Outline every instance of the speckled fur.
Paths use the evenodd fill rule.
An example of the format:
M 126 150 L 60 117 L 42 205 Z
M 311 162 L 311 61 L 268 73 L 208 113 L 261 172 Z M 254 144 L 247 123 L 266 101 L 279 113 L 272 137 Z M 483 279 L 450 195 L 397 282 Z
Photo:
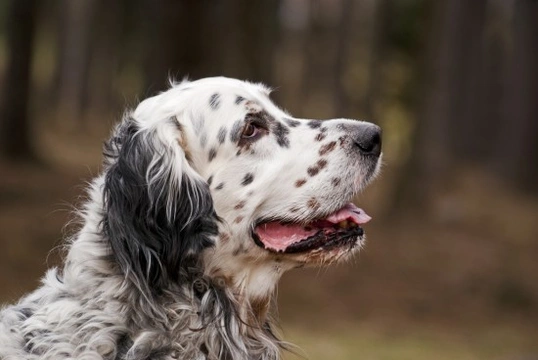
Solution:
M 106 145 L 104 170 L 89 186 L 86 204 L 80 211 L 81 229 L 66 244 L 67 255 L 63 267 L 49 270 L 38 289 L 0 312 L 0 360 L 75 359 L 138 360 L 174 359 L 227 360 L 277 360 L 285 346 L 274 333 L 270 312 L 276 284 L 284 271 L 307 264 L 324 264 L 350 255 L 356 248 L 287 256 L 272 253 L 255 245 L 250 235 L 256 219 L 280 216 L 288 220 L 302 221 L 335 211 L 367 184 L 378 171 L 379 163 L 354 154 L 347 132 L 363 123 L 344 119 L 328 121 L 324 136 L 316 138 L 321 122 L 295 119 L 275 106 L 268 98 L 269 90 L 261 85 L 223 78 L 213 78 L 173 84 L 170 90 L 144 101 L 132 112 L 127 112 Z M 258 115 L 268 130 L 256 142 L 240 143 L 244 122 Z M 304 158 L 298 162 L 294 152 L 304 152 Z

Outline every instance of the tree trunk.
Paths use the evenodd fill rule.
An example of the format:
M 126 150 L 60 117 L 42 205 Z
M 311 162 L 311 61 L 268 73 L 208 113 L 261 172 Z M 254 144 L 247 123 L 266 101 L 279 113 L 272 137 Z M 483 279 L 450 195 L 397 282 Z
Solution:
M 247 0 L 242 0 L 239 9 L 239 30 L 241 33 L 240 50 L 239 54 L 244 59 L 245 67 L 243 78 L 255 81 L 261 81 L 270 84 L 274 76 L 273 71 L 274 65 L 275 47 L 278 37 L 278 10 L 280 1 L 272 0 L 259 0 L 255 1 Z
M 95 22 L 94 30 L 91 39 L 92 43 L 90 46 L 92 50 L 91 59 L 91 66 L 89 70 L 88 89 L 88 102 L 91 108 L 99 114 L 105 113 L 110 110 L 115 103 L 115 99 L 114 86 L 118 71 L 121 53 L 124 48 L 121 42 L 125 23 L 126 4 L 122 1 L 118 0 L 114 1 L 98 0 L 95 7 L 95 18 L 100 20 Z
M 163 90 L 167 85 L 167 76 L 180 80 L 187 76 L 192 79 L 219 74 L 220 67 L 218 65 L 219 60 L 214 58 L 213 47 L 219 35 L 218 31 L 226 31 L 214 27 L 213 23 L 208 20 L 214 18 L 214 10 L 209 0 L 148 0 L 144 2 L 146 9 L 146 22 L 148 38 L 147 42 L 148 46 L 146 64 L 146 83 L 151 92 Z
M 340 17 L 338 27 L 335 33 L 337 46 L 336 49 L 333 79 L 333 100 L 335 105 L 335 109 L 343 116 L 352 116 L 348 114 L 349 108 L 349 100 L 344 81 L 346 74 L 347 60 L 349 51 L 350 35 L 350 29 L 352 20 L 354 0 L 343 0 L 340 5 L 341 7 Z
M 364 115 L 363 117 L 370 120 L 375 118 L 374 109 L 374 102 L 380 94 L 380 88 L 383 82 L 381 69 L 386 50 L 389 24 L 390 24 L 391 0 L 378 0 L 372 5 L 374 9 L 374 15 L 371 27 L 368 46 L 369 50 L 368 61 L 368 78 L 367 87 L 361 100 L 361 105 L 360 110 Z
M 64 124 L 73 125 L 79 125 L 88 100 L 89 75 L 91 55 L 92 33 L 91 31 L 95 14 L 96 0 L 85 0 L 81 1 L 63 0 L 61 6 L 60 14 L 58 59 L 56 73 L 58 95 L 57 106 L 60 119 Z
M 307 99 L 310 97 L 315 86 L 315 82 L 319 80 L 318 75 L 320 68 L 320 62 L 318 54 L 319 48 L 319 40 L 322 34 L 322 29 L 319 22 L 320 0 L 312 0 L 309 2 L 308 17 L 308 25 L 304 31 L 306 32 L 303 42 L 304 52 L 302 69 L 300 97 L 298 103 L 302 105 L 302 113 L 307 113 L 308 105 Z
M 410 204 L 421 207 L 426 207 L 430 197 L 435 191 L 441 179 L 451 165 L 451 159 L 449 155 L 450 144 L 448 135 L 450 127 L 450 81 L 453 74 L 451 57 L 456 50 L 453 32 L 454 20 L 458 14 L 458 3 L 466 0 L 438 0 L 432 8 L 431 25 L 425 51 L 425 57 L 423 62 L 422 93 L 421 102 L 418 106 L 417 124 L 412 141 L 412 150 L 408 164 L 404 169 L 404 174 L 398 186 L 395 210 L 397 212 L 402 206 Z
M 11 0 L 7 20 L 7 48 L 8 56 L 3 94 L 3 104 L 1 120 L 2 128 L 0 132 L 0 153 L 7 158 L 27 160 L 32 159 L 34 153 L 32 148 L 28 109 L 29 99 L 29 92 L 31 77 L 31 66 L 37 10 L 37 2 L 33 0 Z
M 531 0 L 519 0 L 514 2 L 511 37 L 513 46 L 509 60 L 507 76 L 504 120 L 499 129 L 498 137 L 494 144 L 498 168 L 501 175 L 515 183 L 530 189 L 538 190 L 538 170 L 535 164 L 538 154 L 538 24 L 537 20 L 538 8 L 538 2 Z
M 451 68 L 447 92 L 449 104 L 448 110 L 449 117 L 448 121 L 450 133 L 445 135 L 450 137 L 450 143 L 451 149 L 447 149 L 460 163 L 477 161 L 484 157 L 490 145 L 488 141 L 483 142 L 476 139 L 485 139 L 485 130 L 490 124 L 490 120 L 484 117 L 482 104 L 485 99 L 481 84 L 486 80 L 481 76 L 484 72 L 483 66 L 484 62 L 484 35 L 486 15 L 487 0 L 459 1 L 451 0 L 457 4 L 455 17 L 450 20 L 453 25 L 450 29 L 453 35 L 453 50 L 450 56 Z

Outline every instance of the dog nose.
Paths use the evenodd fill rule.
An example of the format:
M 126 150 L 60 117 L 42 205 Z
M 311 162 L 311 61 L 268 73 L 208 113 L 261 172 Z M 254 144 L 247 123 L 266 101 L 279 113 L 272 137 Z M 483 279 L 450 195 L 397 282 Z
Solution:
M 362 154 L 366 155 L 379 156 L 381 153 L 382 142 L 381 135 L 382 132 L 380 127 L 376 125 L 372 124 L 361 124 L 359 131 L 355 134 L 354 138 L 354 142 L 357 147 Z

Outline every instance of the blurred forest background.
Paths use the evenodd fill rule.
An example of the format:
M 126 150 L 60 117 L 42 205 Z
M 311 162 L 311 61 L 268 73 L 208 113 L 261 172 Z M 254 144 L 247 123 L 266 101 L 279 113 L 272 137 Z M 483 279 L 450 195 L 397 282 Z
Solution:
M 538 0 L 527 0 L 1 0 L 0 11 L 0 302 L 12 301 L 35 287 L 46 268 L 60 263 L 59 248 L 65 235 L 64 224 L 73 218 L 72 211 L 84 193 L 84 184 L 99 172 L 101 145 L 124 108 L 135 106 L 139 100 L 165 89 L 167 76 L 196 78 L 219 75 L 264 82 L 276 88 L 274 99 L 297 117 L 314 118 L 348 117 L 373 121 L 384 128 L 385 167 L 381 178 L 356 200 L 375 219 L 367 226 L 368 244 L 352 263 L 331 268 L 296 271 L 285 276 L 279 290 L 279 306 L 285 338 L 299 345 L 311 359 L 538 359 Z

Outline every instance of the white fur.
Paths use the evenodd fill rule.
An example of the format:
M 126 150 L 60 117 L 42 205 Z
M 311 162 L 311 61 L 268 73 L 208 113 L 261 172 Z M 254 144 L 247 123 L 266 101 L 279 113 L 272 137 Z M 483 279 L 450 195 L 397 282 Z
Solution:
M 175 84 L 169 90 L 140 103 L 134 112 L 125 114 L 136 122 L 140 132 L 134 136 L 143 136 L 155 153 L 146 172 L 146 184 L 156 198 L 163 181 L 166 185 L 166 214 L 171 222 L 178 210 L 176 200 L 184 186 L 191 186 L 188 202 L 192 213 L 203 196 L 199 187 L 182 183 L 182 175 L 204 184 L 211 177 L 210 191 L 215 211 L 222 220 L 214 246 L 205 250 L 201 260 L 203 267 L 199 278 L 191 283 L 170 284 L 157 299 L 146 293 L 144 284 L 132 282 L 128 269 L 123 272 L 117 265 L 102 227 L 105 208 L 103 189 L 107 170 L 93 181 L 88 191 L 88 200 L 82 212 L 82 228 L 68 243 L 68 252 L 63 269 L 50 269 L 43 279 L 41 287 L 0 313 L 0 359 L 216 359 L 226 354 L 234 359 L 278 359 L 282 343 L 262 328 L 270 322 L 267 311 L 280 276 L 287 270 L 306 264 L 324 264 L 349 255 L 352 251 L 316 251 L 305 254 L 277 254 L 258 247 L 252 240 L 251 233 L 256 220 L 275 217 L 302 222 L 325 216 L 339 209 L 364 187 L 378 172 L 379 161 L 368 168 L 363 157 L 354 153 L 348 131 L 361 123 L 355 120 L 339 119 L 322 122 L 323 130 L 308 125 L 311 120 L 295 119 L 272 103 L 268 96 L 270 90 L 262 85 L 224 78 L 211 78 Z M 260 138 L 247 149 L 240 149 L 230 138 L 235 123 L 261 111 L 286 126 L 288 146 L 278 145 L 276 135 L 270 133 Z M 327 163 L 314 176 L 307 173 L 321 158 Z M 219 103 L 214 110 L 207 101 L 214 94 L 219 94 Z M 241 185 L 246 173 L 254 175 L 251 184 Z M 197 287 L 210 287 L 200 298 L 195 295 Z M 322 149 L 333 142 L 335 148 L 321 155 Z M 299 122 L 295 127 L 286 125 L 286 119 Z M 226 133 L 225 142 L 218 141 L 223 128 Z M 307 182 L 299 188 L 295 182 L 304 178 Z M 226 301 L 217 300 L 218 294 L 224 294 Z M 201 318 L 213 314 L 210 322 Z M 335 178 L 340 179 L 338 187 L 333 184 Z M 207 155 L 215 149 L 214 159 Z M 314 198 L 317 206 L 308 205 Z M 245 101 L 236 102 L 237 97 L 242 97 Z M 172 124 L 177 120 L 180 130 Z

